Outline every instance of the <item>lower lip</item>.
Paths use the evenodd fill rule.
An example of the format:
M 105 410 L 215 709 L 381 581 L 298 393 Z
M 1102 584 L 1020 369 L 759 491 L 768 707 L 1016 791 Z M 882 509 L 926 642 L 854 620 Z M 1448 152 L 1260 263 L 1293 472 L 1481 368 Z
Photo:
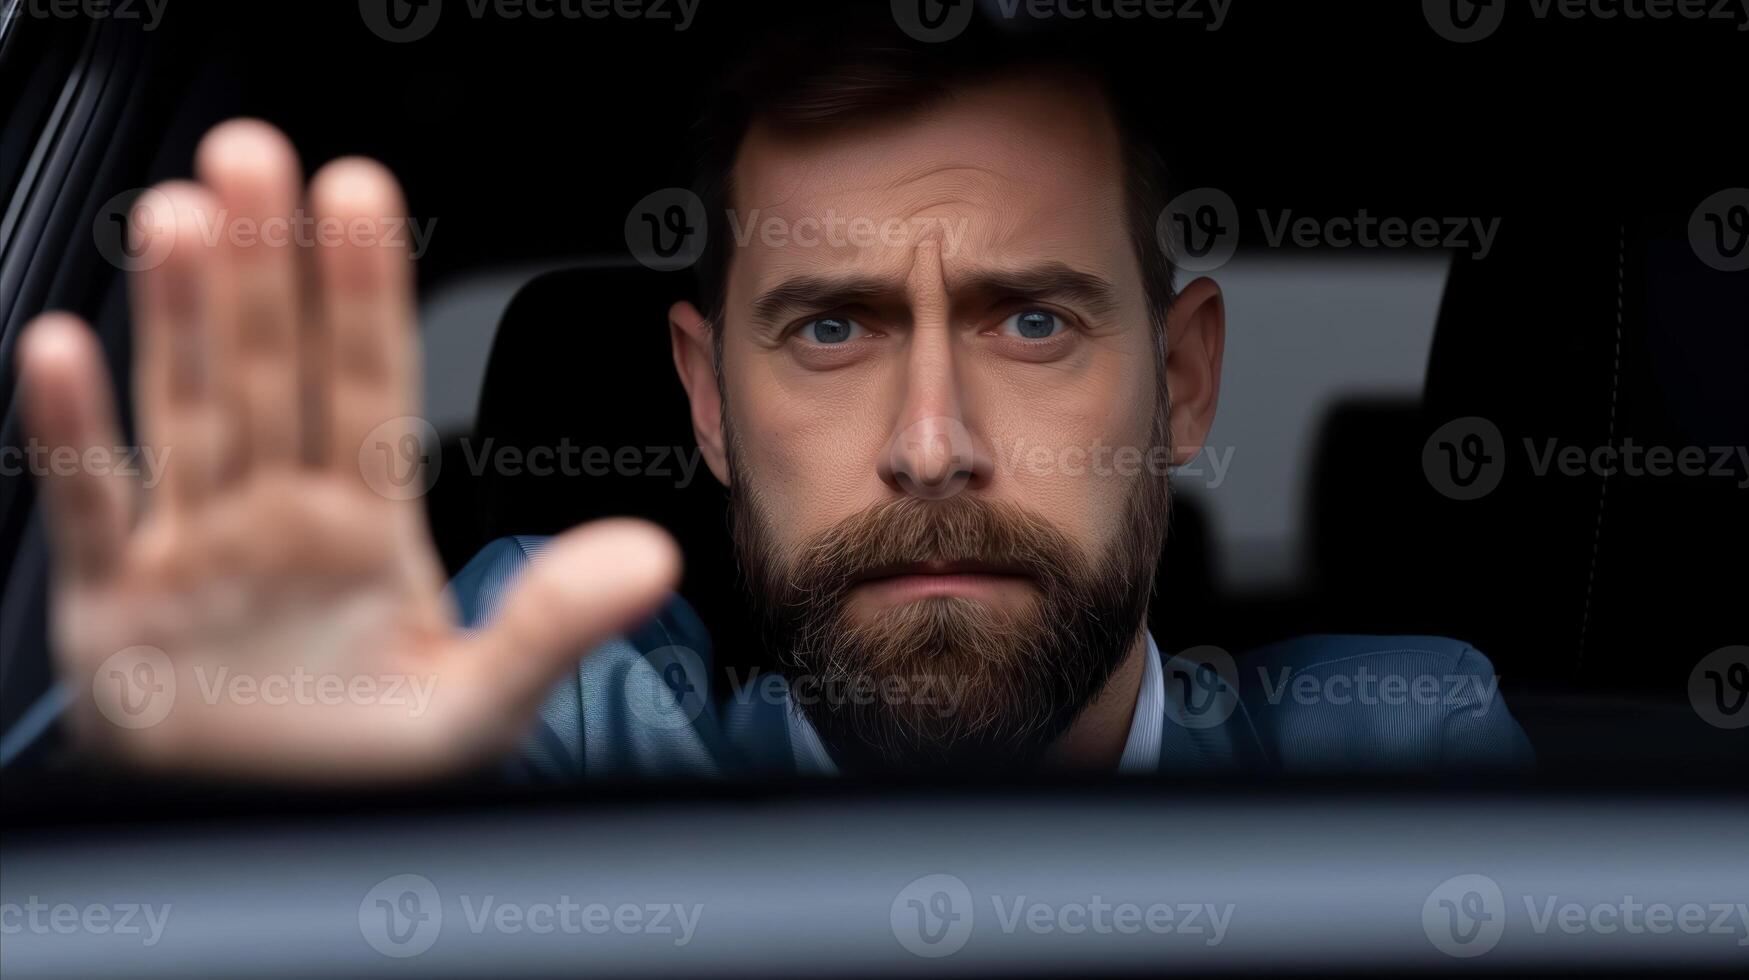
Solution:
M 952 573 L 948 574 L 910 574 L 893 576 L 862 582 L 855 589 L 865 597 L 880 602 L 901 603 L 936 597 L 960 597 L 984 599 L 999 599 L 1031 584 L 1025 576 L 987 573 Z

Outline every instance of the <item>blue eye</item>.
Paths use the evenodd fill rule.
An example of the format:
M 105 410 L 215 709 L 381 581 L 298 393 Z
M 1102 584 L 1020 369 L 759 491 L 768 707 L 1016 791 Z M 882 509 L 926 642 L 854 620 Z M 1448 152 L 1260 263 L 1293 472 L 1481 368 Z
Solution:
M 843 317 L 822 317 L 806 322 L 799 331 L 805 339 L 821 345 L 832 345 L 841 344 L 861 335 L 863 329 L 861 325 L 850 319 Z
M 1045 310 L 1027 310 L 1008 318 L 1003 324 L 1003 331 L 1025 339 L 1034 340 L 1047 339 L 1060 331 L 1065 325 L 1061 317 Z

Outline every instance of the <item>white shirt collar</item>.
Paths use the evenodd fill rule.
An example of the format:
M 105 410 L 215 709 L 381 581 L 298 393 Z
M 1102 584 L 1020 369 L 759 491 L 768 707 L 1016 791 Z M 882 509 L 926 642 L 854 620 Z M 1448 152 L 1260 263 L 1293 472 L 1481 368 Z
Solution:
M 1116 771 L 1128 775 L 1152 773 L 1158 769 L 1164 726 L 1165 696 L 1159 651 L 1151 635 L 1145 633 L 1147 645 L 1142 678 L 1130 729 Z M 798 706 L 792 702 L 787 705 L 788 730 L 791 748 L 797 770 L 801 775 L 820 776 L 837 776 L 839 771 L 815 729 Z

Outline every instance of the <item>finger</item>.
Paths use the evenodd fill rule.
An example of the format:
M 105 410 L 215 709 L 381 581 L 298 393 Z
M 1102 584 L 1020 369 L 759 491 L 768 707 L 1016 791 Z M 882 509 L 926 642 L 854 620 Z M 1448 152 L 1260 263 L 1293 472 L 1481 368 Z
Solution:
M 415 317 L 411 267 L 404 229 L 405 206 L 398 185 L 387 169 L 372 161 L 350 157 L 325 166 L 313 181 L 310 194 L 317 229 L 316 266 L 322 309 L 322 344 L 326 353 L 326 462 L 334 470 L 362 474 L 369 486 L 382 487 L 389 478 L 390 453 L 360 453 L 367 439 L 400 446 L 400 436 L 411 433 L 410 419 L 418 400 Z M 407 429 L 387 433 L 385 427 Z
M 97 580 L 113 569 L 124 542 L 130 517 L 133 486 L 115 455 L 121 448 L 112 392 L 95 337 L 77 317 L 51 313 L 35 320 L 22 335 L 17 358 L 26 424 L 32 439 L 44 452 L 37 469 L 58 573 L 80 581 Z
M 136 398 L 142 442 L 158 451 L 165 470 L 154 497 L 173 509 L 197 505 L 215 485 L 221 461 L 230 456 L 231 435 L 214 366 L 223 360 L 215 349 L 224 337 L 211 328 L 218 283 L 223 278 L 222 256 L 206 242 L 218 218 L 218 205 L 211 193 L 195 183 L 175 182 L 159 186 L 153 214 L 137 209 L 132 232 L 146 240 L 146 249 L 163 260 L 135 274 L 134 285 L 136 345 Z
M 212 189 L 225 216 L 223 233 L 218 244 L 231 277 L 225 302 L 230 314 L 213 328 L 229 335 L 218 348 L 225 360 L 217 367 L 235 411 L 238 459 L 225 461 L 227 470 L 245 472 L 254 467 L 294 464 L 300 456 L 299 259 L 294 219 L 301 190 L 301 173 L 294 148 L 277 129 L 256 120 L 235 120 L 215 128 L 203 140 L 197 153 L 197 171 L 203 183 Z
M 630 519 L 597 521 L 571 531 L 555 540 L 539 561 L 528 568 L 506 598 L 495 623 L 467 653 L 472 681 L 504 707 L 503 716 L 519 716 L 536 708 L 553 683 L 591 649 L 655 613 L 678 582 L 681 554 L 672 538 L 654 525 Z

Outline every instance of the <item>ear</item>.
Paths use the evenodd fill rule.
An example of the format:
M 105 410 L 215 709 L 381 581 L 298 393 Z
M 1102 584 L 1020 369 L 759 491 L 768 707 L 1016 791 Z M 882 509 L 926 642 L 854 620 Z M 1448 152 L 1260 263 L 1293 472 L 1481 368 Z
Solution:
M 707 465 L 720 483 L 727 487 L 730 481 L 724 442 L 721 395 L 717 378 L 712 327 L 691 303 L 677 302 L 669 309 L 669 324 L 674 365 L 689 400 L 695 438 Z
M 1170 418 L 1175 464 L 1187 464 L 1203 447 L 1214 418 L 1219 392 L 1225 333 L 1224 299 L 1219 285 L 1209 278 L 1199 278 L 1179 292 L 1168 312 L 1166 380 L 1171 398 Z

